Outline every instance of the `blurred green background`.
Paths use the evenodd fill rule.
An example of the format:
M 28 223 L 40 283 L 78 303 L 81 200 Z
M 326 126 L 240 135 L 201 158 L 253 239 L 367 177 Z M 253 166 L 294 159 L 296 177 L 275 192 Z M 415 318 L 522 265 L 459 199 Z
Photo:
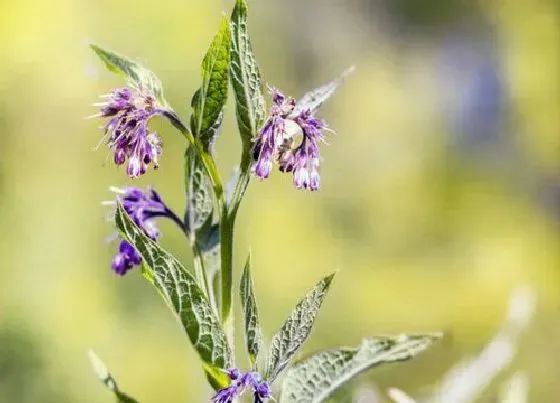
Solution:
M 305 351 L 356 343 L 365 335 L 411 331 L 444 331 L 447 335 L 437 346 L 410 362 L 377 369 L 351 383 L 350 389 L 374 383 L 382 390 L 393 385 L 414 394 L 427 390 L 461 357 L 477 353 L 498 328 L 505 313 L 509 292 L 519 284 L 529 285 L 538 293 L 538 309 L 510 370 L 525 369 L 531 382 L 530 402 L 558 401 L 560 390 L 556 368 L 560 353 L 560 2 L 551 0 L 462 1 L 458 0 L 305 0 L 249 1 L 252 40 L 265 80 L 297 97 L 354 64 L 358 68 L 320 113 L 338 133 L 322 151 L 322 191 L 315 193 L 294 191 L 289 177 L 275 172 L 268 182 L 252 182 L 239 214 L 235 261 L 239 269 L 251 247 L 258 296 L 267 336 L 277 329 L 300 296 L 321 276 L 335 269 L 341 270 Z M 91 103 L 121 82 L 105 70 L 86 45 L 93 42 L 127 55 L 154 70 L 164 82 L 167 98 L 185 119 L 191 95 L 199 85 L 199 64 L 223 12 L 230 13 L 231 0 L 165 0 L 158 2 L 123 0 L 0 0 L 0 8 L 0 346 L 0 402 L 104 402 L 112 399 L 93 375 L 84 352 L 92 346 L 118 378 L 122 387 L 143 402 L 205 401 L 210 394 L 192 348 L 158 296 L 136 271 L 118 279 L 108 267 L 115 247 L 104 241 L 113 231 L 99 202 L 111 198 L 107 186 L 131 183 L 107 158 L 105 148 L 92 152 L 100 137 L 98 122 L 82 118 L 96 112 Z M 176 211 L 184 209 L 181 164 L 185 142 L 164 121 L 153 124 L 166 143 L 160 167 L 134 184 L 153 184 Z M 233 105 L 229 107 L 216 152 L 223 175 L 228 176 L 239 154 Z M 186 259 L 189 247 L 171 224 L 162 223 L 164 246 Z M 492 388 L 485 401 L 492 401 Z

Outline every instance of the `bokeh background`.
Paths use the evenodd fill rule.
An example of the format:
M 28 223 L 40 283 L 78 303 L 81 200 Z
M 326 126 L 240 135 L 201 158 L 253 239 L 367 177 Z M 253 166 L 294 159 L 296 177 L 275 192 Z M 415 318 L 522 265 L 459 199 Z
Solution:
M 250 31 L 264 79 L 297 97 L 355 64 L 357 69 L 320 113 L 338 133 L 323 150 L 323 187 L 319 193 L 295 192 L 288 176 L 275 173 L 267 183 L 252 182 L 239 214 L 235 261 L 239 269 L 251 247 L 257 292 L 267 336 L 274 332 L 303 293 L 321 276 L 337 268 L 341 270 L 305 351 L 359 342 L 366 335 L 419 331 L 444 331 L 446 336 L 437 346 L 410 362 L 378 368 L 354 381 L 337 399 L 348 402 L 355 388 L 396 386 L 416 395 L 428 391 L 459 358 L 478 353 L 501 325 L 511 290 L 523 284 L 537 293 L 537 310 L 511 366 L 491 385 L 481 401 L 494 402 L 496 386 L 517 368 L 525 371 L 530 382 L 530 402 L 560 401 L 560 386 L 556 369 L 560 354 L 560 2 L 552 0 L 463 1 L 459 0 L 250 0 Z M 188 341 L 154 290 L 135 272 L 118 279 L 108 267 L 115 247 L 104 240 L 114 231 L 100 202 L 111 198 L 107 186 L 130 184 L 123 171 L 106 162 L 106 148 L 92 151 L 100 137 L 99 122 L 82 118 L 96 112 L 91 103 L 121 82 L 103 67 L 86 45 L 93 42 L 127 55 L 154 70 L 164 82 L 167 98 L 185 119 L 191 95 L 199 85 L 199 65 L 223 12 L 229 13 L 233 1 L 217 0 L 135 0 L 0 0 L 0 402 L 101 402 L 113 399 L 92 374 L 85 352 L 91 346 L 107 363 L 124 389 L 143 402 L 206 401 L 210 393 Z M 137 185 L 153 184 L 174 209 L 184 209 L 181 168 L 184 140 L 164 122 L 153 122 L 166 143 L 160 169 L 137 181 Z M 224 177 L 230 174 L 239 154 L 233 105 L 229 107 L 216 152 Z M 188 246 L 171 224 L 162 223 L 164 246 L 188 260 Z

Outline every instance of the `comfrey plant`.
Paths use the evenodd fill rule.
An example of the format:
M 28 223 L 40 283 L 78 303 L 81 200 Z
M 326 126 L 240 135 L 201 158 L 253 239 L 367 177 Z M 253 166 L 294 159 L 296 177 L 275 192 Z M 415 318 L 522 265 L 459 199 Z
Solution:
M 388 336 L 365 338 L 358 347 L 335 348 L 304 357 L 293 363 L 295 356 L 309 336 L 320 308 L 334 278 L 334 273 L 319 281 L 296 306 L 291 315 L 266 345 L 262 337 L 249 257 L 240 277 L 239 293 L 243 314 L 246 349 L 250 368 L 238 368 L 233 352 L 234 336 L 232 305 L 234 270 L 232 260 L 235 220 L 241 202 L 252 175 L 262 180 L 269 178 L 275 164 L 282 173 L 291 173 L 295 188 L 315 191 L 320 188 L 320 148 L 331 129 L 317 115 L 319 108 L 332 94 L 350 70 L 337 79 L 304 95 L 299 101 L 274 88 L 270 88 L 271 106 L 267 109 L 259 70 L 251 49 L 247 28 L 247 6 L 244 0 L 237 0 L 229 21 L 225 16 L 202 62 L 202 84 L 191 99 L 192 112 L 189 124 L 185 124 L 164 98 L 162 85 L 153 72 L 119 55 L 92 45 L 94 51 L 109 69 L 126 79 L 126 85 L 104 96 L 97 117 L 104 121 L 102 141 L 110 148 L 117 166 L 126 165 L 126 173 L 131 179 L 146 174 L 150 166 L 157 168 L 163 152 L 162 140 L 149 127 L 150 119 L 157 117 L 167 119 L 187 141 L 184 163 L 186 201 L 186 212 L 180 216 L 173 212 L 155 190 L 134 187 L 114 188 L 114 218 L 120 240 L 111 268 L 118 275 L 139 271 L 159 292 L 180 323 L 200 358 L 203 370 L 215 393 L 211 400 L 216 403 L 236 402 L 243 394 L 255 402 L 277 400 L 282 403 L 301 402 L 322 402 L 347 381 L 361 372 L 384 363 L 406 360 L 427 348 L 439 336 L 434 334 Z M 242 145 L 239 167 L 226 187 L 213 159 L 212 147 L 221 125 L 230 82 L 235 96 L 237 120 Z M 186 267 L 158 244 L 160 233 L 156 225 L 158 219 L 168 219 L 174 222 L 186 236 L 193 253 L 193 264 Z M 119 389 L 116 382 L 93 352 L 90 357 L 99 376 L 122 403 L 136 401 Z

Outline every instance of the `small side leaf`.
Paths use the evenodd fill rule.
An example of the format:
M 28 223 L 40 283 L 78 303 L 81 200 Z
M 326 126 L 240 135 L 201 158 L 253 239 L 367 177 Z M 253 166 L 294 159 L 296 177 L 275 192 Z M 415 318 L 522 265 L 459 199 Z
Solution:
M 313 112 L 320 108 L 326 100 L 328 100 L 334 93 L 339 85 L 343 82 L 346 77 L 354 71 L 354 67 L 352 66 L 345 71 L 336 79 L 326 84 L 307 93 L 298 101 L 292 114 L 297 115 L 303 111 L 308 109 Z
M 193 114 L 191 118 L 191 129 L 195 137 L 199 139 L 204 147 L 204 151 L 209 152 L 222 122 L 223 110 L 227 100 L 227 96 L 229 77 L 230 41 L 230 32 L 227 18 L 223 17 L 219 31 L 215 36 L 202 62 L 202 85 L 195 93 L 192 100 Z
M 228 368 L 232 362 L 232 354 L 219 320 L 209 302 L 191 274 L 170 254 L 149 238 L 138 228 L 125 211 L 121 203 L 118 203 L 115 222 L 124 239 L 133 245 L 143 258 L 145 276 L 156 288 L 181 323 L 193 345 L 203 362 L 207 375 L 215 377 L 211 374 L 220 373 L 214 368 Z M 224 385 L 225 378 L 215 379 L 217 384 Z
M 336 272 L 324 278 L 311 289 L 304 298 L 299 302 L 290 316 L 279 331 L 275 334 L 271 342 L 267 367 L 267 378 L 271 383 L 277 376 L 288 364 L 297 351 L 304 343 L 310 334 L 317 315 L 334 277 Z
M 358 348 L 339 348 L 318 353 L 298 363 L 288 370 L 283 382 L 280 403 L 317 403 L 322 402 L 329 397 L 332 393 L 346 382 L 362 372 L 381 364 L 407 360 L 428 348 L 441 335 L 435 334 L 425 334 L 423 335 L 402 335 L 395 337 L 377 337 L 365 339 Z
M 91 43 L 90 47 L 105 64 L 107 69 L 121 76 L 126 79 L 129 85 L 143 92 L 152 96 L 165 107 L 168 103 L 165 101 L 161 82 L 153 72 L 119 54 L 103 49 Z
M 100 380 L 115 396 L 118 403 L 138 403 L 138 401 L 120 390 L 116 380 L 111 374 L 108 370 L 104 362 L 96 355 L 94 351 L 88 350 L 88 355 L 94 371 Z
M 240 288 L 240 295 L 242 308 L 244 316 L 244 320 L 246 343 L 248 353 L 251 364 L 255 367 L 262 340 L 262 333 L 260 325 L 257 305 L 254 290 L 253 282 L 250 271 L 251 261 L 251 256 L 249 253 L 241 279 Z
M 232 85 L 236 99 L 236 108 L 237 120 L 244 147 L 251 148 L 251 140 L 257 135 L 257 131 L 262 123 L 266 112 L 264 99 L 261 88 L 260 72 L 251 46 L 247 28 L 247 5 L 245 0 L 237 0 L 231 16 L 231 59 L 230 72 Z
M 207 173 L 199 155 L 193 147 L 188 147 L 185 153 L 185 185 L 187 197 L 187 208 L 185 214 L 185 222 L 189 233 L 198 232 L 208 221 L 212 221 L 213 210 L 214 206 L 212 186 L 208 178 Z

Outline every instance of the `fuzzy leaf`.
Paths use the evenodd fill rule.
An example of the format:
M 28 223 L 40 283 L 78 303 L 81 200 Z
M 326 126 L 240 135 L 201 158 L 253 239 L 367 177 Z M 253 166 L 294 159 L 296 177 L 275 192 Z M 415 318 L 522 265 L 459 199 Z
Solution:
M 227 182 L 225 188 L 225 194 L 226 202 L 228 206 L 231 205 L 236 188 L 238 182 L 240 178 L 241 172 L 241 171 L 240 167 L 236 166 L 233 170 L 230 177 Z
M 251 148 L 251 140 L 256 136 L 257 132 L 265 117 L 265 102 L 261 88 L 260 72 L 252 49 L 247 29 L 247 5 L 245 0 L 237 0 L 231 16 L 231 61 L 230 70 L 231 80 L 236 99 L 236 111 L 239 130 L 245 147 Z
M 429 347 L 441 335 L 435 334 L 425 334 L 423 335 L 402 335 L 394 337 L 376 337 L 365 339 L 358 348 L 339 348 L 318 353 L 296 364 L 288 370 L 283 382 L 280 403 L 317 403 L 325 401 L 335 390 L 360 373 L 381 364 L 407 360 Z
M 260 325 L 257 305 L 254 290 L 253 282 L 250 271 L 251 263 L 251 256 L 249 253 L 241 279 L 240 288 L 240 295 L 242 308 L 244 316 L 244 321 L 246 344 L 250 360 L 252 365 L 255 365 L 262 341 L 262 333 Z
M 125 78 L 128 84 L 144 93 L 151 95 L 164 106 L 168 106 L 164 98 L 162 84 L 158 77 L 151 71 L 121 55 L 103 49 L 91 43 L 90 47 L 105 64 L 107 69 Z
M 339 77 L 328 83 L 307 93 L 298 101 L 294 110 L 293 114 L 296 115 L 307 109 L 311 110 L 313 112 L 320 108 L 326 100 L 328 100 L 334 93 L 339 85 L 343 82 L 346 77 L 354 71 L 354 67 L 352 66 L 342 73 Z
M 311 289 L 304 298 L 299 302 L 290 316 L 279 331 L 275 334 L 271 342 L 267 367 L 267 378 L 271 383 L 277 376 L 288 364 L 291 359 L 306 340 L 310 334 L 316 318 L 325 297 L 334 277 L 335 273 L 324 278 Z
M 231 352 L 219 320 L 206 297 L 194 278 L 174 257 L 145 235 L 128 216 L 121 203 L 118 203 L 115 222 L 124 239 L 133 245 L 143 258 L 145 277 L 154 285 L 168 305 L 177 317 L 203 362 L 207 374 L 219 373 L 214 368 L 228 368 L 232 363 Z M 223 385 L 224 378 L 219 383 Z
M 230 41 L 230 33 L 229 26 L 226 16 L 222 20 L 218 33 L 215 36 L 202 62 L 202 85 L 195 93 L 192 100 L 193 114 L 191 118 L 191 129 L 196 138 L 200 140 L 206 152 L 210 152 L 211 147 L 222 122 L 223 110 L 227 100 L 227 96 L 229 77 Z
M 185 213 L 185 223 L 189 232 L 195 231 L 195 237 L 198 238 L 197 232 L 205 225 L 211 224 L 214 206 L 212 187 L 204 166 L 197 152 L 192 146 L 186 149 L 184 161 L 185 165 L 185 175 L 187 199 L 187 209 Z
M 108 370 L 104 362 L 91 350 L 88 353 L 89 358 L 95 373 L 103 384 L 114 394 L 118 403 L 138 403 L 138 401 L 120 390 L 116 380 Z

